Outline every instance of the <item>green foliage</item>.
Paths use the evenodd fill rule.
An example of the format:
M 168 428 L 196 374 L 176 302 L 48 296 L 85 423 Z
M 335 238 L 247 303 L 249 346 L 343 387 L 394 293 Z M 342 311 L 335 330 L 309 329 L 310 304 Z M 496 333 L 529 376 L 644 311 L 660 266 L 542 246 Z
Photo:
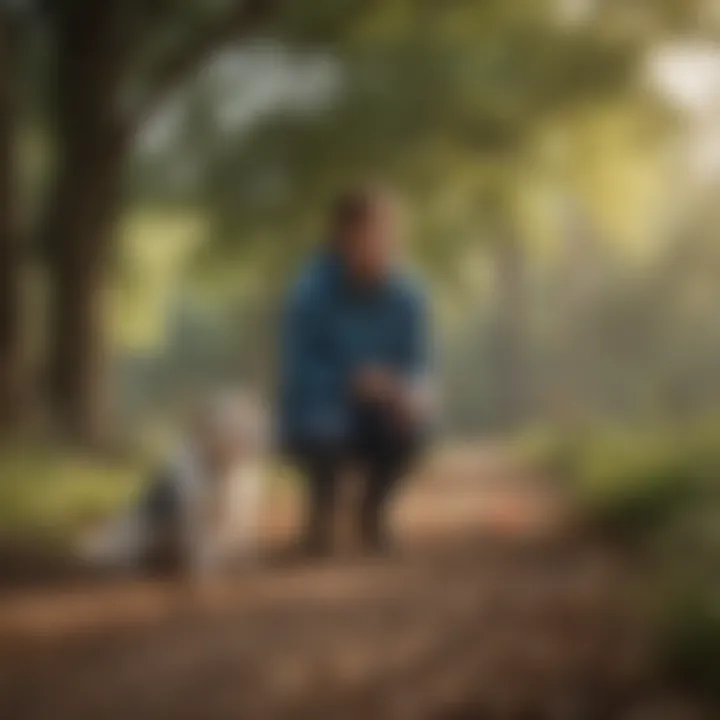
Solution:
M 670 526 L 676 526 L 689 512 L 705 503 L 717 501 L 720 488 L 720 453 L 718 449 L 718 425 L 708 423 L 677 430 L 639 430 L 630 428 L 569 434 L 548 431 L 524 437 L 518 444 L 519 457 L 565 488 L 589 524 L 619 539 L 635 542 L 656 538 Z
M 286 47 L 296 54 L 296 65 L 323 56 L 338 74 L 339 84 L 320 107 L 293 108 L 280 98 L 275 108 L 236 129 L 219 120 L 220 109 L 229 92 L 245 93 L 252 104 L 253 82 L 237 88 L 215 86 L 206 76 L 192 87 L 179 111 L 182 125 L 201 108 L 202 127 L 178 136 L 163 153 L 139 159 L 138 181 L 152 194 L 146 178 L 155 177 L 167 196 L 177 158 L 197 158 L 195 185 L 214 219 L 209 250 L 224 266 L 229 258 L 286 268 L 323 230 L 317 219 L 339 187 L 375 177 L 395 182 L 406 190 L 420 217 L 418 251 L 436 265 L 439 254 L 457 254 L 465 239 L 514 220 L 517 209 L 514 197 L 519 165 L 541 123 L 586 103 L 618 96 L 632 80 L 635 61 L 632 44 L 605 39 L 590 28 L 570 33 L 556 22 L 551 2 L 476 2 L 469 0 L 445 3 L 404 0 L 365 4 L 348 0 L 342 3 L 321 3 L 311 9 L 290 7 L 280 22 L 281 40 L 257 67 L 258 77 L 282 66 Z M 465 196 L 464 206 L 448 220 L 441 199 L 451 192 Z
M 111 310 L 111 327 L 116 345 L 124 350 L 147 351 L 163 345 L 168 315 L 177 286 L 185 273 L 188 262 L 206 234 L 202 217 L 198 213 L 153 211 L 145 210 L 130 214 L 123 220 L 122 239 L 115 276 L 112 283 Z
M 612 438 L 593 445 L 579 456 L 577 494 L 583 507 L 595 525 L 619 538 L 637 540 L 660 528 L 688 506 L 699 495 L 698 478 L 693 458 L 666 437 L 647 439 L 637 437 L 631 432 L 621 438 Z

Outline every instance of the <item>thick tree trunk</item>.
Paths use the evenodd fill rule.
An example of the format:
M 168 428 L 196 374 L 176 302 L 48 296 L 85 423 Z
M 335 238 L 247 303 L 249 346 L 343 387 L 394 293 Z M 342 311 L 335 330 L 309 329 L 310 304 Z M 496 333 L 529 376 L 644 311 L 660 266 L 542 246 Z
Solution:
M 39 234 L 47 254 L 50 285 L 49 321 L 48 398 L 55 427 L 71 439 L 92 443 L 103 433 L 105 346 L 103 335 L 103 293 L 113 250 L 113 236 L 121 207 L 124 164 L 132 133 L 172 89 L 221 46 L 252 31 L 275 3 L 262 0 L 234 3 L 220 23 L 200 35 L 170 60 L 139 102 L 130 103 L 132 93 L 125 93 L 134 45 L 144 37 L 138 30 L 138 13 L 151 8 L 152 3 L 134 3 L 127 0 L 68 0 L 45 3 L 51 14 L 56 44 L 55 108 L 56 112 L 57 172 L 46 215 Z
M 50 267 L 49 344 L 49 399 L 56 428 L 68 439 L 94 445 L 103 439 L 107 421 L 105 317 L 105 290 L 116 222 L 122 199 L 123 155 L 118 147 L 108 147 L 105 154 L 88 161 L 88 165 L 79 168 L 71 162 L 59 178 L 58 208 L 52 230 L 53 253 Z
M 119 3 L 112 1 L 77 0 L 58 20 L 56 96 L 58 163 L 53 192 L 41 234 L 48 258 L 49 294 L 48 321 L 49 339 L 48 362 L 48 397 L 54 428 L 68 440 L 95 444 L 104 434 L 106 409 L 105 380 L 104 295 L 118 213 L 121 207 L 123 178 L 128 134 L 122 123 L 118 97 L 124 59 L 118 28 Z
M 4 433 L 18 425 L 22 409 L 22 376 L 21 291 L 22 260 L 17 212 L 15 146 L 15 133 L 17 68 L 15 52 L 17 48 L 16 28 L 8 10 L 0 9 L 0 428 Z

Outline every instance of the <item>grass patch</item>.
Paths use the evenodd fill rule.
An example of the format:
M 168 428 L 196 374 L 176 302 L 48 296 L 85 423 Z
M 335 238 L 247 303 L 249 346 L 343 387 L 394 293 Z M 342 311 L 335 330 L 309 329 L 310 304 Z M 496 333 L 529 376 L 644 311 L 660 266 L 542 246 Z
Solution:
M 14 540 L 48 541 L 55 543 L 69 543 L 80 530 L 108 515 L 130 500 L 138 490 L 143 475 L 138 467 L 74 455 L 50 448 L 18 447 L 0 451 L 0 536 Z
M 123 462 L 107 460 L 93 456 L 85 456 L 49 447 L 25 446 L 0 450 L 0 541 L 27 541 L 65 545 L 71 543 L 78 533 L 113 514 L 137 497 L 148 478 L 147 461 Z M 294 489 L 298 482 L 297 470 L 277 462 L 268 469 L 268 480 L 273 493 L 281 493 Z

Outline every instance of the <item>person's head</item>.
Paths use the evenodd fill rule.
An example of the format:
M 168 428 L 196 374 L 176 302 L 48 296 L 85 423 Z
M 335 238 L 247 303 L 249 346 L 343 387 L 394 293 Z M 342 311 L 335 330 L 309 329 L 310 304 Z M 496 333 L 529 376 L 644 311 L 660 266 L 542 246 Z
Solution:
M 353 276 L 362 281 L 373 281 L 383 277 L 396 261 L 402 242 L 402 221 L 399 203 L 395 196 L 385 190 L 371 188 L 345 193 L 338 198 L 333 209 L 332 222 L 332 235 L 337 247 Z

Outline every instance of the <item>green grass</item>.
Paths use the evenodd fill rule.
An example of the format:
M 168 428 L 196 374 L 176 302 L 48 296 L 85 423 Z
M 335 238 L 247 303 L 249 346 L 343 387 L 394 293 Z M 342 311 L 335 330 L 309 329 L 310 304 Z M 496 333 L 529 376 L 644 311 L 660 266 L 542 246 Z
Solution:
M 60 543 L 70 542 L 79 531 L 111 513 L 130 500 L 138 490 L 142 474 L 138 467 L 74 455 L 53 449 L 27 446 L 3 450 L 0 454 L 0 536 L 16 539 L 44 540 Z
M 0 541 L 28 540 L 34 542 L 49 542 L 60 547 L 71 542 L 82 531 L 114 513 L 134 499 L 140 491 L 148 476 L 147 461 L 125 462 L 110 461 L 51 448 L 28 446 L 0 450 Z M 268 470 L 273 491 L 279 493 L 294 488 L 298 480 L 297 473 L 291 468 L 278 464 Z

